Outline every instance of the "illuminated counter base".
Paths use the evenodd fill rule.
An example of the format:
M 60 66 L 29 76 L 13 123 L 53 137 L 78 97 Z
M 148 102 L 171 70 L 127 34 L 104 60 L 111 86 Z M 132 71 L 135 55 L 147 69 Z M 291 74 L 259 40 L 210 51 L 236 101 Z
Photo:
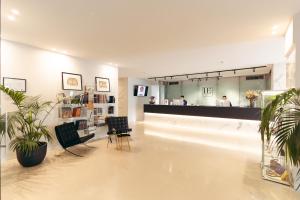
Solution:
M 149 113 L 145 112 L 144 116 L 145 134 L 164 138 L 174 140 L 211 146 L 213 147 L 249 153 L 259 156 L 261 155 L 261 147 L 260 136 L 258 131 L 260 122 L 256 120 L 232 119 L 228 118 L 206 117 L 198 116 L 176 115 L 171 114 Z

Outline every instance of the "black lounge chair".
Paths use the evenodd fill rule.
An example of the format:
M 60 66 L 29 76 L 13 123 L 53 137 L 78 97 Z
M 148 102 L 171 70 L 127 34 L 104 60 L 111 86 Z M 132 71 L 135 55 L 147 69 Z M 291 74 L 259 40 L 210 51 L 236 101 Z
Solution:
M 72 122 L 68 123 L 65 123 L 61 125 L 56 126 L 55 129 L 57 139 L 60 144 L 64 149 L 65 150 L 70 153 L 77 156 L 82 157 L 82 156 L 72 152 L 67 149 L 69 147 L 71 147 L 79 144 L 83 144 L 89 147 L 89 146 L 84 143 L 91 139 L 96 135 L 94 133 L 81 137 L 79 135 L 76 129 L 76 127 L 74 123 Z
M 122 148 L 122 139 L 123 137 L 127 138 L 127 143 L 130 150 L 129 137 L 132 136 L 128 133 L 132 131 L 132 130 L 128 125 L 128 117 L 124 116 L 125 117 L 111 117 L 107 118 L 108 132 L 107 131 L 108 139 L 107 147 L 109 143 L 112 143 L 112 135 L 115 135 L 116 137 L 117 147 L 120 139 L 121 142 L 121 150 Z

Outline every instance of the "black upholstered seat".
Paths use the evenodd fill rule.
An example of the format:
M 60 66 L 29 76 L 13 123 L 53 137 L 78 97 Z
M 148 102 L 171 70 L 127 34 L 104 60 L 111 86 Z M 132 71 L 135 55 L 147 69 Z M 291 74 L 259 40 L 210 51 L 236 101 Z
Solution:
M 128 119 L 125 115 L 125 117 L 109 117 L 107 120 L 108 127 L 108 131 L 107 134 L 110 135 L 116 133 L 117 135 L 120 134 L 127 133 L 132 131 L 132 129 L 128 127 Z
M 95 136 L 95 134 L 90 134 L 86 136 L 80 137 L 73 122 L 69 122 L 71 123 L 65 123 L 61 125 L 56 126 L 55 128 L 56 136 L 58 140 L 58 141 L 64 149 L 73 154 L 76 155 L 78 155 L 66 149 L 69 147 L 70 147 L 74 146 L 78 144 L 83 144 Z
M 128 125 L 128 119 L 125 115 L 124 117 L 111 117 L 107 118 L 108 130 L 107 135 L 108 133 L 108 140 L 107 147 L 109 143 L 112 143 L 112 137 L 110 136 L 115 135 L 116 137 L 116 142 L 118 147 L 118 142 L 120 138 L 121 144 L 121 150 L 122 148 L 122 139 L 124 136 L 127 140 L 128 146 L 130 150 L 129 138 L 131 135 L 128 133 L 132 131 L 132 130 Z

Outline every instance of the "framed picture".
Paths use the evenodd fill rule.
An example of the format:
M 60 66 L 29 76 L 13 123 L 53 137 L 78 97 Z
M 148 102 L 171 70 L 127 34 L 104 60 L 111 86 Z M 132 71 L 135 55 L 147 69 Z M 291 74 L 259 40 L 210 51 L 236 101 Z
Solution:
M 82 91 L 82 75 L 80 74 L 76 74 L 64 72 L 62 72 L 62 89 L 65 90 L 73 90 Z
M 26 92 L 26 79 L 16 78 L 3 77 L 3 85 L 8 88 L 13 89 L 15 91 L 22 92 Z
M 211 87 L 203 87 L 202 90 L 202 95 L 205 97 L 209 97 L 213 96 L 213 88 Z
M 110 82 L 109 78 L 95 77 L 95 83 L 96 87 L 95 87 L 97 92 L 110 92 Z

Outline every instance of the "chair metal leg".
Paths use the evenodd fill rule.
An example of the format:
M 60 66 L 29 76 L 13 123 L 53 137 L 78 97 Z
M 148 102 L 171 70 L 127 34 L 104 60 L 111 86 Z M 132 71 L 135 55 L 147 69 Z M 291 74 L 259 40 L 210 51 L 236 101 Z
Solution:
M 66 151 L 74 155 L 80 157 L 84 157 L 78 154 L 74 153 L 71 151 L 67 149 L 63 149 Z

